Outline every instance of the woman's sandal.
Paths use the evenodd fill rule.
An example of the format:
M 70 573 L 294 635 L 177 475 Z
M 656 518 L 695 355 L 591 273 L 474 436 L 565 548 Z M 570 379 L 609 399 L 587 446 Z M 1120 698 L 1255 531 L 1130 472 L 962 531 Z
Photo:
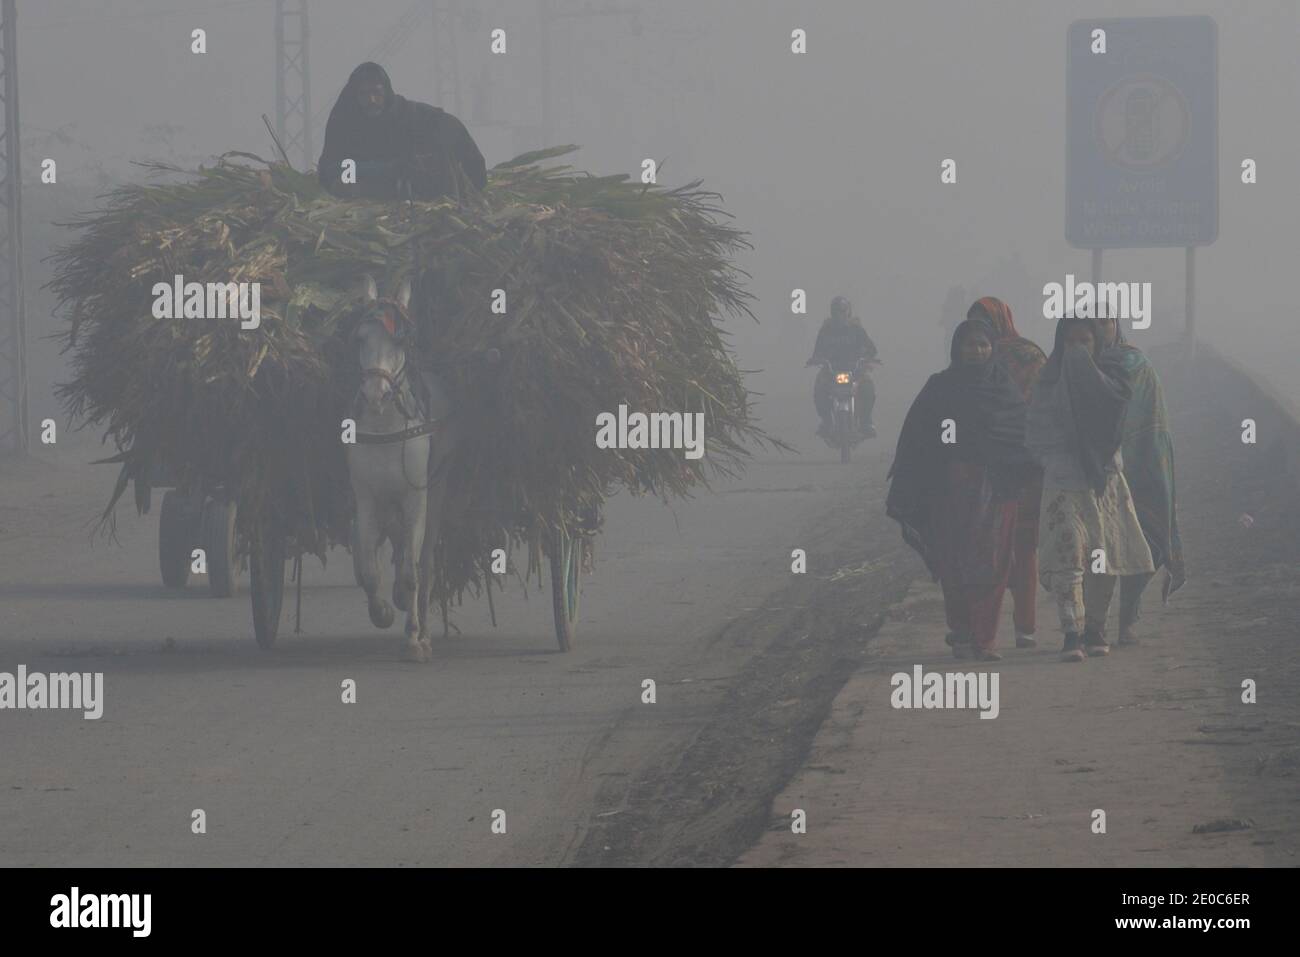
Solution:
M 1082 645 L 1081 637 L 1075 633 L 1067 633 L 1065 637 L 1061 660 L 1065 662 L 1081 662 L 1085 660 L 1085 656 Z
M 972 655 L 972 646 L 970 641 L 963 636 L 950 632 L 945 636 L 945 641 L 952 649 L 954 658 L 961 659 L 969 659 Z
M 1109 654 L 1110 647 L 1101 633 L 1084 630 L 1083 643 L 1086 654 L 1091 657 L 1105 656 Z

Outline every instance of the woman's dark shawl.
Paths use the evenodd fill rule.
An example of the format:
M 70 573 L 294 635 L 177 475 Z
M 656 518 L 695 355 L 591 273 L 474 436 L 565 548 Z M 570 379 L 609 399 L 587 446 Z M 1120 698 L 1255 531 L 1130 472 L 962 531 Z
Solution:
M 913 403 L 905 419 L 891 470 L 886 513 L 900 524 L 904 541 L 917 550 L 933 575 L 935 571 L 930 516 L 938 497 L 943 494 L 948 465 L 958 460 L 987 465 L 996 501 L 1011 501 L 1036 473 L 1038 465 L 1025 444 L 1025 403 L 1020 390 L 1002 365 L 991 360 L 977 367 L 960 363 L 960 343 L 976 327 L 988 333 L 988 324 L 976 319 L 960 323 L 953 337 L 951 367 L 931 376 Z M 951 418 L 956 428 L 956 442 L 943 443 L 943 421 Z
M 1095 343 L 1102 342 L 1099 325 L 1092 319 L 1064 317 L 1058 323 L 1053 351 L 1042 371 L 1035 387 L 1034 402 L 1050 402 L 1064 409 L 1065 446 L 1077 459 L 1091 488 L 1099 496 L 1104 491 L 1107 479 L 1106 473 L 1122 443 L 1124 416 L 1132 393 L 1128 372 L 1122 358 L 1115 349 L 1095 349 L 1092 355 L 1083 347 L 1066 348 L 1065 333 L 1071 324 L 1086 324 L 1092 329 Z

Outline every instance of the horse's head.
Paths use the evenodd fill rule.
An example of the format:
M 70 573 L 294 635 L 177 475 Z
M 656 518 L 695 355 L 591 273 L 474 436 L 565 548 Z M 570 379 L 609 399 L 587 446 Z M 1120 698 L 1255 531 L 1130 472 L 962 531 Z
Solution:
M 380 413 L 399 395 L 406 372 L 406 346 L 411 341 L 414 328 L 408 317 L 411 288 L 409 280 L 402 283 L 395 298 L 380 297 L 374 277 L 366 276 L 365 283 L 366 312 L 353 330 L 353 338 L 358 350 L 358 359 L 362 372 L 358 397 L 372 413 Z

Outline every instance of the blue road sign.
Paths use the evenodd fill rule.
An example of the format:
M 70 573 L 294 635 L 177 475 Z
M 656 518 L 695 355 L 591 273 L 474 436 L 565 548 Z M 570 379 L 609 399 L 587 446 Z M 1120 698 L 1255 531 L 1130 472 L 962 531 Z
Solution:
M 1217 23 L 1208 16 L 1079 20 L 1067 30 L 1066 239 L 1081 248 L 1187 247 L 1214 243 L 1218 233 L 1217 86 Z M 1096 30 L 1105 31 L 1105 53 L 1094 52 Z

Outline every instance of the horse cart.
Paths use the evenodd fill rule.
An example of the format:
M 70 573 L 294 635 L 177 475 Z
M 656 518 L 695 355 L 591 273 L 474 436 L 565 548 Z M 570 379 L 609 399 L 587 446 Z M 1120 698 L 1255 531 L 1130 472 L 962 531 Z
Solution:
M 254 636 L 261 648 L 271 648 L 279 634 L 288 564 L 292 559 L 301 598 L 302 558 L 342 544 L 354 556 L 359 555 L 358 509 L 334 427 L 341 415 L 352 416 L 359 392 L 343 403 L 354 381 L 337 367 L 335 402 L 325 402 L 312 418 L 320 420 L 296 448 L 310 465 L 305 470 L 319 486 L 310 497 L 318 514 L 300 507 L 301 485 L 296 493 L 281 491 L 259 500 L 240 501 L 223 486 L 179 478 L 202 471 L 175 469 L 164 461 L 155 461 L 148 470 L 148 494 L 154 487 L 166 489 L 160 514 L 159 561 L 164 582 L 171 588 L 184 588 L 191 574 L 196 547 L 204 550 L 211 594 L 216 598 L 234 595 L 242 566 L 248 566 Z M 546 560 L 556 639 L 561 652 L 572 649 L 579 609 L 582 571 L 590 565 L 591 542 L 600 524 L 598 513 L 590 508 L 569 510 L 580 519 L 543 518 L 499 503 L 494 494 L 492 506 L 471 508 L 499 528 L 514 525 L 516 541 L 530 543 L 530 572 L 536 557 Z M 358 442 L 402 445 L 433 428 L 416 428 L 379 435 L 358 432 Z M 414 372 L 394 375 L 371 369 L 397 385 L 422 374 Z M 500 360 L 499 352 L 493 348 L 483 353 L 490 365 Z M 376 618 L 372 608 L 371 621 L 386 628 L 393 619 Z M 360 564 L 354 561 L 356 583 L 364 588 Z M 394 353 L 402 370 L 407 366 L 404 351 Z M 438 544 L 440 556 L 429 565 L 439 566 L 445 541 Z M 396 580 L 399 549 L 395 547 L 393 575 Z M 494 582 L 486 580 L 489 600 Z M 441 607 L 446 628 L 447 605 Z M 277 411 L 272 418 L 288 418 Z
M 471 500 L 481 501 L 486 490 L 496 491 L 492 481 L 462 477 L 460 412 L 452 404 L 436 369 L 456 360 L 422 361 L 416 343 L 419 330 L 408 314 L 413 284 L 402 282 L 394 298 L 379 297 L 377 283 L 367 275 L 365 289 L 367 304 L 323 351 L 331 356 L 331 392 L 303 450 L 312 464 L 308 485 L 316 484 L 306 522 L 291 496 L 279 495 L 261 503 L 244 529 L 249 543 L 250 586 L 255 638 L 266 649 L 277 637 L 282 611 L 286 561 L 293 556 L 300 598 L 303 554 L 320 554 L 333 543 L 345 543 L 352 554 L 356 582 L 366 593 L 371 622 L 382 629 L 394 623 L 392 607 L 378 594 L 382 576 L 377 554 L 384 540 L 393 545 L 393 604 L 406 613 L 407 650 L 418 660 L 430 660 L 429 607 L 436 585 L 446 631 L 448 604 L 447 559 L 479 554 L 481 546 L 448 535 L 445 513 L 490 512 L 491 524 L 504 533 L 512 525 L 515 533 L 502 539 L 529 543 L 530 572 L 538 556 L 548 563 L 556 639 L 561 651 L 571 650 L 578 615 L 581 573 L 588 562 L 589 540 L 599 526 L 598 512 L 590 508 L 561 513 L 582 516 L 577 521 L 504 506 L 504 499 L 491 495 L 494 504 L 486 508 L 463 501 L 448 509 L 449 487 L 472 488 Z M 460 360 L 496 369 L 502 354 L 491 347 Z M 491 572 L 479 566 L 495 624 Z M 344 445 L 331 430 L 335 422 L 351 430 L 352 439 Z M 415 461 L 423 482 L 410 476 L 408 457 Z
M 103 517 L 108 528 L 129 480 L 142 500 L 154 460 L 170 459 L 175 474 L 155 476 L 163 497 L 158 559 L 165 583 L 183 588 L 203 550 L 212 594 L 229 596 L 246 566 L 256 640 L 270 648 L 280 631 L 288 563 L 341 546 L 350 549 L 374 625 L 388 628 L 392 611 L 374 569 L 382 541 L 416 544 L 422 535 L 377 534 L 380 497 L 421 490 L 380 476 L 383 455 L 366 456 L 377 468 L 370 484 L 341 422 L 352 418 L 357 432 L 389 436 L 427 425 L 418 408 L 397 409 L 417 425 L 364 424 L 348 377 L 367 377 L 369 391 L 398 393 L 405 365 L 361 360 L 355 327 L 393 317 L 362 305 L 358 285 L 374 275 L 388 288 L 417 287 L 414 332 L 394 323 L 387 336 L 438 371 L 455 403 L 454 481 L 440 532 L 427 520 L 418 562 L 432 577 L 422 583 L 406 550 L 392 604 L 407 612 L 406 637 L 428 654 L 428 604 L 447 606 L 500 580 L 483 565 L 503 530 L 507 544 L 528 547 L 528 575 L 550 586 L 556 643 L 567 651 L 574 640 L 584 570 L 596 532 L 585 516 L 619 489 L 669 500 L 743 467 L 752 444 L 784 446 L 756 426 L 744 377 L 728 346 L 723 320 L 752 314 L 735 255 L 749 246 L 742 231 L 723 221 L 719 196 L 697 186 L 652 189 L 623 175 L 595 176 L 550 162 L 575 148 L 557 147 L 524 154 L 493 169 L 488 187 L 460 201 L 381 202 L 329 195 L 316 173 L 234 152 L 199 170 L 167 169 L 156 183 L 124 185 L 75 223 L 77 237 L 58 251 L 51 285 L 68 320 L 65 338 L 74 375 L 59 390 L 70 418 L 104 427 L 123 469 Z M 708 457 L 680 454 L 680 443 L 602 442 L 590 431 L 596 417 L 622 407 L 663 412 L 672 431 L 698 419 L 709 428 Z M 438 450 L 434 450 L 401 457 L 399 478 L 416 483 Z M 172 290 L 169 309 L 150 308 L 147 294 L 159 281 Z M 484 486 L 499 480 L 509 511 L 485 504 Z M 390 402 L 365 413 L 380 420 L 398 406 Z M 245 289 L 259 322 L 245 325 Z M 348 526 L 357 516 L 359 549 Z M 413 509 L 398 509 L 418 529 Z

